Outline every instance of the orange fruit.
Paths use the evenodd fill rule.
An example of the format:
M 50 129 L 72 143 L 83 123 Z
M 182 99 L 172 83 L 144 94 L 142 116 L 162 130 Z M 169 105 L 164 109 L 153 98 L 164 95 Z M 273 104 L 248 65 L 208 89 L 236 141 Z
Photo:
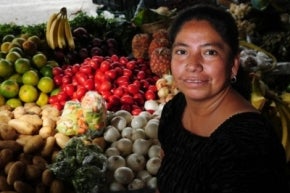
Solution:
M 53 67 L 47 64 L 48 65 L 46 65 L 42 67 L 41 66 L 40 72 L 42 76 L 47 76 L 53 78 L 53 74 L 52 71 Z
M 38 96 L 38 92 L 37 88 L 31 85 L 28 85 L 24 84 L 20 87 L 19 92 L 19 99 L 24 102 L 27 103 L 31 102 L 35 102 L 37 100 Z
M 14 70 L 13 64 L 5 59 L 0 59 L 0 77 L 6 78 L 7 77 L 11 76 L 13 74 Z
M 41 40 L 37 35 L 33 35 L 29 37 L 28 36 L 28 40 L 32 41 L 33 42 L 38 45 L 39 45 Z
M 3 97 L 8 98 L 12 98 L 17 96 L 19 91 L 19 86 L 17 82 L 13 80 L 8 80 L 10 79 L 3 81 L 0 86 L 0 93 Z
M 16 73 L 12 75 L 8 78 L 8 79 L 16 81 L 18 84 L 22 84 L 23 83 L 22 80 L 22 76 L 20 74 Z
M 20 74 L 22 74 L 31 69 L 31 64 L 29 59 L 25 58 L 21 58 L 17 59 L 14 63 L 14 67 L 16 72 Z
M 7 52 L 8 54 L 11 42 L 6 42 L 8 41 L 2 43 L 0 48 L 2 52 L 6 54 Z
M 6 34 L 8 35 L 4 35 L 3 39 L 2 37 L 2 42 L 7 42 L 5 41 L 10 42 L 16 37 L 12 34 Z
M 18 52 L 14 51 L 9 51 L 6 56 L 5 59 L 11 62 L 12 63 L 14 63 L 17 59 L 21 58 L 21 56 Z
M 37 85 L 37 87 L 41 92 L 48 93 L 52 92 L 52 91 L 54 88 L 54 82 L 52 78 L 48 77 L 41 77 Z
M 39 69 L 44 66 L 45 66 L 47 62 L 47 58 L 45 54 L 41 53 L 38 53 L 32 56 L 32 61 L 33 65 Z
M 29 70 L 25 72 L 22 76 L 22 80 L 23 84 L 31 85 L 35 86 L 37 85 L 39 81 L 39 77 L 38 73 L 34 70 Z
M 12 42 L 13 43 L 19 43 L 17 44 L 22 45 L 25 40 L 25 38 L 21 37 L 17 37 L 13 39 Z
M 18 52 L 22 57 L 24 55 L 23 50 L 19 47 L 13 47 L 11 48 L 10 48 L 8 53 L 11 52 Z
M 22 101 L 18 98 L 11 98 L 7 100 L 5 104 L 6 104 L 12 108 L 14 109 L 19 106 L 22 106 Z
M 44 106 L 44 105 L 48 104 L 48 102 L 49 96 L 45 93 L 41 92 L 39 95 L 38 99 L 36 100 L 36 104 L 40 106 Z

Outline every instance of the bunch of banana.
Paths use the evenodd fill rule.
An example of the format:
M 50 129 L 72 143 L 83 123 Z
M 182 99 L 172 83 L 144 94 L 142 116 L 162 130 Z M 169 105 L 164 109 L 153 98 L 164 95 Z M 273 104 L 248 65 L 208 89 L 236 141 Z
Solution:
M 58 13 L 54 13 L 50 16 L 46 25 L 46 39 L 49 46 L 53 50 L 57 48 L 63 49 L 67 47 L 72 50 L 75 48 L 75 44 L 70 25 L 67 16 L 67 9 L 63 6 Z

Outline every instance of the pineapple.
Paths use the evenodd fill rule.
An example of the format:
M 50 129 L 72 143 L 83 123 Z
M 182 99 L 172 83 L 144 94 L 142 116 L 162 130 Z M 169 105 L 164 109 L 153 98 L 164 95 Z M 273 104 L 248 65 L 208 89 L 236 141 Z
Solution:
M 151 36 L 149 34 L 145 33 L 141 33 L 134 35 L 134 36 L 132 40 L 132 53 L 135 58 L 148 58 L 148 51 L 149 45 L 151 41 Z
M 167 38 L 154 38 L 150 43 L 148 50 L 149 57 L 151 55 L 153 51 L 157 48 L 164 47 L 169 47 L 169 42 Z
M 164 73 L 165 74 L 168 74 L 170 71 L 171 54 L 171 50 L 167 47 L 159 47 L 161 48 L 157 48 L 151 53 L 150 58 L 150 65 L 151 71 L 160 77 L 162 77 Z

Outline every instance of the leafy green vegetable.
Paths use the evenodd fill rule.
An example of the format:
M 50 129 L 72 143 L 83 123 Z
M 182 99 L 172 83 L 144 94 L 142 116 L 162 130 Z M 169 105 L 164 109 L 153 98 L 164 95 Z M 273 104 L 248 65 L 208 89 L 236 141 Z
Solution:
M 101 149 L 98 145 L 92 144 L 85 144 L 82 138 L 78 137 L 72 137 L 64 149 L 59 152 L 55 160 L 49 167 L 49 168 L 54 174 L 57 178 L 65 181 L 73 185 L 76 193 L 96 193 L 100 191 L 104 185 L 106 180 L 105 176 L 107 159 L 105 155 L 103 154 Z

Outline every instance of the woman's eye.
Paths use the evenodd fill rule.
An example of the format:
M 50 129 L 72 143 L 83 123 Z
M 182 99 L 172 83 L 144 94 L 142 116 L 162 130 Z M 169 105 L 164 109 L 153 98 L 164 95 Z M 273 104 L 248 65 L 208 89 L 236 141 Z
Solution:
M 213 50 L 208 50 L 204 53 L 207 55 L 216 55 L 217 53 L 217 51 Z
M 184 50 L 177 50 L 174 52 L 178 55 L 181 55 L 186 54 L 186 51 Z

